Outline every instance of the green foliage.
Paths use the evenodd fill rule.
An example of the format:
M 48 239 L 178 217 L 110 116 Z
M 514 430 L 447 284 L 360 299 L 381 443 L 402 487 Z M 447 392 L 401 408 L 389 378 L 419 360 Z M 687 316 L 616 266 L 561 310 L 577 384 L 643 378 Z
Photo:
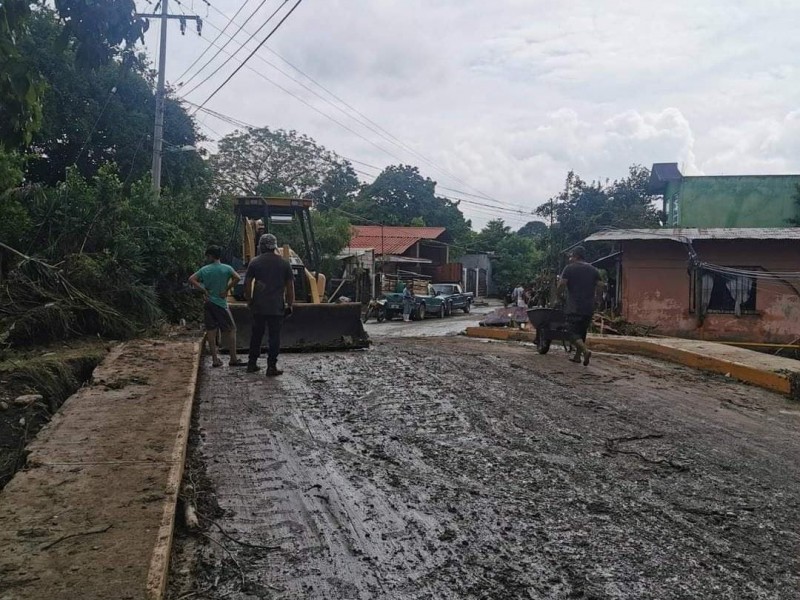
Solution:
M 563 251 L 584 239 L 591 234 L 604 228 L 642 228 L 659 227 L 659 221 L 664 218 L 654 203 L 655 198 L 647 192 L 649 169 L 638 165 L 630 166 L 628 177 L 605 184 L 598 182 L 587 183 L 571 171 L 567 176 L 565 188 L 562 192 L 536 210 L 538 215 L 554 222 L 547 237 L 542 240 L 542 247 L 546 249 L 546 262 L 551 271 L 559 268 Z M 596 245 L 588 250 L 600 252 L 606 250 Z
M 503 288 L 521 283 L 526 284 L 534 279 L 539 270 L 540 264 L 540 254 L 537 250 L 534 241 L 528 237 L 521 236 L 517 234 L 511 234 L 502 239 L 496 247 L 493 268 L 493 276 L 499 287 Z
M 234 132 L 221 139 L 218 144 L 218 152 L 212 158 L 217 194 L 306 197 L 317 191 L 327 182 L 328 186 L 323 194 L 335 194 L 329 201 L 336 202 L 341 189 L 346 190 L 348 185 L 348 172 L 336 174 L 339 169 L 346 169 L 347 165 L 333 153 L 318 144 L 311 138 L 293 131 L 263 127 Z
M 387 225 L 413 225 L 423 223 L 427 226 L 445 227 L 457 243 L 463 243 L 468 239 L 471 229 L 471 221 L 465 220 L 458 203 L 445 198 L 437 197 L 435 193 L 436 182 L 421 175 L 417 167 L 405 165 L 389 165 L 370 185 L 363 187 L 355 202 L 347 210 L 371 220 Z
M 4 0 L 0 5 L 0 143 L 8 144 L 15 148 L 28 143 L 41 122 L 41 95 L 44 89 L 43 78 L 28 55 L 20 49 L 29 35 L 28 23 L 32 13 L 31 8 L 39 4 L 28 0 Z M 114 56 L 132 46 L 137 39 L 141 39 L 148 23 L 135 17 L 136 9 L 133 0 L 56 0 L 55 8 L 64 26 L 55 42 L 42 50 L 57 54 L 69 46 L 73 48 L 79 62 L 92 67 L 107 63 Z
M 9 300 L 0 311 L 0 336 L 16 346 L 91 334 L 114 338 L 130 337 L 158 323 L 163 317 L 161 307 L 165 305 L 174 317 L 187 316 L 172 311 L 188 308 L 189 303 L 176 300 L 175 296 L 189 296 L 183 291 L 187 276 L 196 269 L 209 242 L 223 243 L 232 226 L 232 212 L 227 205 L 207 204 L 205 197 L 195 193 L 164 193 L 159 197 L 154 195 L 147 180 L 140 181 L 127 193 L 113 166 L 101 167 L 96 177 L 86 180 L 71 168 L 65 181 L 54 189 L 32 189 L 20 196 L 20 203 L 32 222 L 40 224 L 30 236 L 26 252 L 43 257 L 44 261 L 31 258 L 22 259 L 10 272 L 0 292 Z
M 335 164 L 325 175 L 320 186 L 311 192 L 310 196 L 315 202 L 316 208 L 321 211 L 325 211 L 342 207 L 352 202 L 360 187 L 359 181 L 350 163 L 343 161 Z
M 479 251 L 486 252 L 495 252 L 500 244 L 507 238 L 512 235 L 510 227 L 505 225 L 505 222 L 501 219 L 493 219 L 487 223 L 480 233 L 475 236 L 474 243 L 475 248 Z
M 23 178 L 21 158 L 17 155 L 4 152 L 0 149 L 0 216 L 0 241 L 13 247 L 17 247 L 28 237 L 31 226 L 31 220 L 27 212 L 17 198 L 18 193 L 16 188 L 21 185 Z M 2 252 L 0 252 L 0 279 L 5 271 Z
M 30 33 L 21 44 L 25 54 L 46 83 L 41 99 L 43 121 L 27 151 L 27 178 L 31 181 L 52 186 L 64 180 L 67 167 L 75 166 L 83 177 L 93 177 L 104 163 L 114 162 L 122 176 L 129 181 L 137 180 L 149 173 L 154 101 L 146 61 L 143 57 L 132 57 L 124 62 L 113 60 L 91 69 L 79 62 L 76 48 L 70 45 L 58 51 L 53 50 L 63 30 L 55 15 L 48 11 L 39 11 L 30 20 Z M 174 190 L 185 190 L 208 182 L 210 172 L 196 152 L 175 152 L 174 148 L 186 145 L 194 146 L 198 140 L 193 121 L 178 102 L 167 99 L 165 119 L 166 142 L 163 163 L 164 185 Z
M 338 269 L 339 265 L 335 258 L 349 242 L 351 235 L 351 225 L 347 218 L 335 212 L 322 212 L 314 210 L 311 214 L 315 236 L 322 263 L 319 267 L 320 272 L 332 277 L 334 271 Z M 309 257 L 304 242 L 299 222 L 295 221 L 290 224 L 275 226 L 272 232 L 277 237 L 279 245 L 287 244 L 305 260 Z
M 534 238 L 541 238 L 548 234 L 548 227 L 543 221 L 531 221 L 527 223 L 517 231 L 518 235 Z

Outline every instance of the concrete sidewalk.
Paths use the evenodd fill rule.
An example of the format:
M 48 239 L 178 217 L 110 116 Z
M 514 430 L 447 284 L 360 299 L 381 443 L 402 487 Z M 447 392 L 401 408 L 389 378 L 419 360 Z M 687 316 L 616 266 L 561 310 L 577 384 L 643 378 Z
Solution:
M 197 342 L 167 342 L 141 339 L 123 345 L 112 351 L 95 371 L 92 383 L 73 395 L 31 445 L 27 468 L 17 474 L 0 494 L 0 600 L 35 599 L 157 599 L 163 596 L 168 569 L 175 509 L 183 469 L 201 348 Z
M 800 400 L 800 362 L 793 360 L 714 342 L 675 338 L 657 338 L 589 335 L 588 346 L 593 350 L 627 354 L 636 354 L 669 361 L 705 371 L 720 373 L 757 386 L 787 395 L 793 399 Z M 466 336 L 511 341 L 534 342 L 535 332 L 507 328 L 473 327 L 467 329 Z

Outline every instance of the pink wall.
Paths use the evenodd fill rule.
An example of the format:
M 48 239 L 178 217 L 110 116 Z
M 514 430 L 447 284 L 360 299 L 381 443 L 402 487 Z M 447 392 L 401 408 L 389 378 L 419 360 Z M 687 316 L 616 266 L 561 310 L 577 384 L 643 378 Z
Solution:
M 708 314 L 700 327 L 694 313 L 689 313 L 690 277 L 688 271 L 688 252 L 683 244 L 667 240 L 663 241 L 633 241 L 622 243 L 622 315 L 629 322 L 657 327 L 656 332 L 661 334 L 712 340 L 746 341 L 768 343 L 791 343 L 800 338 L 800 293 L 785 283 L 758 280 L 756 295 L 756 315 Z M 708 240 L 694 242 L 694 247 L 701 261 L 724 266 L 758 267 L 774 271 L 800 271 L 800 241 Z M 795 287 L 800 287 L 795 279 Z

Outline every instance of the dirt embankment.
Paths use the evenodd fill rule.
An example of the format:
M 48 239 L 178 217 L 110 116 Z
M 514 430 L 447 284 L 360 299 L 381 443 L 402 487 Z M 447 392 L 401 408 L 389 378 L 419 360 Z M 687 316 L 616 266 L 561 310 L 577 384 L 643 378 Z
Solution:
M 18 469 L 24 465 L 27 445 L 58 410 L 65 400 L 90 378 L 94 369 L 107 353 L 106 345 L 96 341 L 76 342 L 68 346 L 56 345 L 26 352 L 9 352 L 0 361 L 0 490 L 11 479 Z
M 284 357 L 285 376 L 273 381 L 232 369 L 206 370 L 199 391 L 194 467 L 208 473 L 199 487 L 210 513 L 203 536 L 183 537 L 174 557 L 172 598 L 201 589 L 203 598 L 514 599 L 518 598 L 669 599 L 687 598 L 794 599 L 800 586 L 800 436 L 800 409 L 777 395 L 679 367 L 639 358 L 597 355 L 589 368 L 573 365 L 555 348 L 547 357 L 518 346 L 451 338 L 427 340 L 385 340 L 369 352 Z

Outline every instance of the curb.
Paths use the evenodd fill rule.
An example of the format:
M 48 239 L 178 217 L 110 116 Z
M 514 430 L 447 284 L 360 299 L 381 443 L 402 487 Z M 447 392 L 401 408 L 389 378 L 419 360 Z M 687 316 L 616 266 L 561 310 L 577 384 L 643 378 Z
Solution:
M 717 345 L 727 349 L 725 345 L 704 342 L 704 351 L 676 347 L 663 340 L 648 338 L 634 338 L 603 336 L 589 336 L 587 344 L 594 350 L 623 354 L 634 354 L 664 360 L 700 370 L 722 374 L 759 387 L 786 395 L 795 400 L 800 400 L 800 368 L 791 369 L 779 368 L 774 370 L 750 364 L 746 362 L 717 357 L 707 353 L 709 346 Z M 533 342 L 536 333 L 505 328 L 479 327 L 470 327 L 465 331 L 468 337 L 506 341 Z
M 159 528 L 156 546 L 153 551 L 148 572 L 146 594 L 150 600 L 161 600 L 164 596 L 168 580 L 178 497 L 183 476 L 192 416 L 202 353 L 202 343 L 198 341 L 194 347 L 194 356 L 191 379 L 187 388 L 187 397 L 180 417 L 179 428 L 172 454 L 172 465 L 169 473 L 161 522 Z

